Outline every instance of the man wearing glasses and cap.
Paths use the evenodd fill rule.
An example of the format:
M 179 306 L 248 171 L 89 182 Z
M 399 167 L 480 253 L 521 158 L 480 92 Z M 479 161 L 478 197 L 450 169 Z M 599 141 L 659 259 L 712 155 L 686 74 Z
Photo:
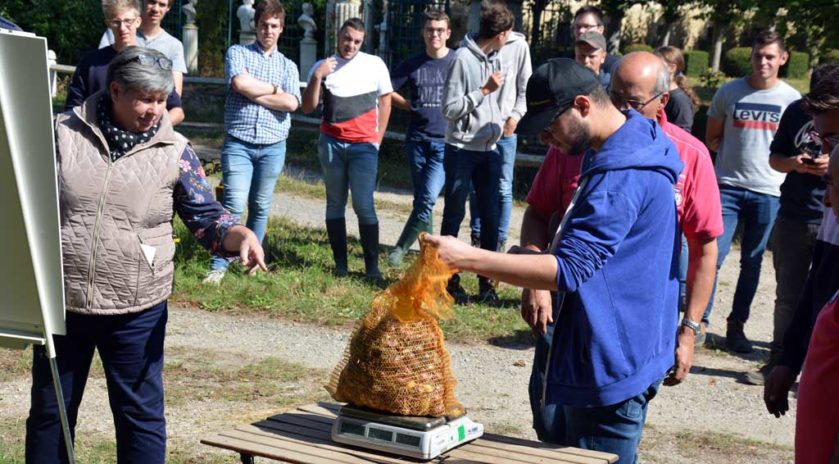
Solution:
M 65 107 L 65 111 L 81 105 L 85 99 L 98 91 L 106 88 L 108 66 L 118 52 L 130 46 L 137 46 L 137 29 L 140 24 L 140 6 L 138 0 L 103 0 L 102 6 L 105 23 L 114 36 L 113 44 L 86 54 L 81 59 L 77 65 L 70 82 Z M 166 108 L 173 126 L 178 124 L 184 119 L 181 98 L 174 88 L 166 101 Z M 167 59 L 159 64 L 171 72 L 173 64 L 171 60 Z
M 455 268 L 523 287 L 559 291 L 553 318 L 556 323 L 547 357 L 533 360 L 548 366 L 542 386 L 542 411 L 538 421 L 533 423 L 541 440 L 618 454 L 621 462 L 635 462 L 648 405 L 673 362 L 677 324 L 679 231 L 673 187 L 683 167 L 675 147 L 657 124 L 633 110 L 621 112 L 612 103 L 593 72 L 568 59 L 554 59 L 537 69 L 527 86 L 528 112 L 518 125 L 518 133 L 533 134 L 546 129 L 560 148 L 569 153 L 586 153 L 580 183 L 551 246 L 543 253 L 517 248 L 509 255 L 471 247 L 452 237 L 427 236 L 428 243 L 437 247 L 443 261 Z

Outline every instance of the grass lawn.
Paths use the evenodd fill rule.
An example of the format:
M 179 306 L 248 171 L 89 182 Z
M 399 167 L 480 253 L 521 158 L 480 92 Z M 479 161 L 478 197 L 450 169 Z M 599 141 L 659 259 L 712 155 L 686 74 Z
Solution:
M 172 300 L 174 304 L 193 306 L 207 310 L 241 313 L 257 313 L 300 322 L 331 326 L 349 326 L 369 308 L 373 297 L 381 289 L 363 279 L 363 263 L 360 244 L 351 237 L 349 247 L 349 264 L 351 275 L 345 278 L 337 278 L 332 275 L 332 258 L 325 231 L 301 227 L 284 219 L 271 219 L 264 244 L 271 271 L 251 276 L 244 275 L 240 266 L 234 264 L 220 287 L 201 284 L 209 266 L 209 254 L 203 250 L 181 224 L 177 223 L 177 234 L 180 239 L 176 256 L 175 291 Z M 474 303 L 455 307 L 456 317 L 441 324 L 448 339 L 462 342 L 492 341 L 507 343 L 524 343 L 530 340 L 529 328 L 521 321 L 518 309 L 519 292 L 512 287 L 500 286 L 499 293 L 504 307 L 496 308 Z M 400 268 L 394 269 L 383 267 L 386 283 L 394 282 L 413 260 L 408 257 Z M 472 294 L 477 294 L 477 280 L 474 275 L 463 275 L 464 288 Z M 390 249 L 383 246 L 381 251 L 383 257 Z

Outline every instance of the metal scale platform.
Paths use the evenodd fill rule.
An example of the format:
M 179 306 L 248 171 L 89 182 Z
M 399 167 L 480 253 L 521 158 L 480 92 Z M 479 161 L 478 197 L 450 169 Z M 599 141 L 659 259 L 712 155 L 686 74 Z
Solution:
M 464 415 L 456 418 L 400 416 L 370 410 L 345 404 L 340 410 L 332 428 L 331 435 L 332 439 L 337 442 L 424 460 L 430 460 L 456 447 L 480 437 L 484 431 L 483 425 L 472 421 Z

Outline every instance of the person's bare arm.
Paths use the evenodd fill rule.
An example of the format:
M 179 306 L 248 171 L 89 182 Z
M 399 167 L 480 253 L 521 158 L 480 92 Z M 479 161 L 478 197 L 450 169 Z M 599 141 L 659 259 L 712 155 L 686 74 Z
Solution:
M 451 236 L 437 236 L 425 235 L 424 240 L 429 244 L 437 248 L 440 255 L 441 260 L 451 267 L 462 271 L 471 272 L 520 287 L 549 290 L 557 290 L 557 260 L 554 255 L 538 253 L 528 254 L 508 254 L 493 252 L 473 247 Z
M 381 144 L 385 135 L 391 112 L 391 98 L 394 92 L 392 92 L 378 97 L 378 123 L 379 133 L 378 138 L 379 144 Z
M 410 112 L 411 111 L 410 102 L 397 92 L 390 93 L 391 97 L 392 106 L 402 110 Z
M 712 117 L 708 117 L 707 120 L 705 142 L 709 149 L 713 151 L 718 151 L 721 143 L 724 129 L 724 120 L 720 120 Z
M 296 97 L 281 90 L 276 94 L 265 95 L 252 99 L 253 102 L 272 110 L 286 112 L 293 112 L 297 110 L 299 103 Z
M 523 319 L 531 328 L 534 336 L 546 333 L 547 325 L 553 322 L 552 315 L 552 303 L 549 290 L 522 289 L 520 313 Z M 522 222 L 520 237 L 520 247 L 535 251 L 545 250 L 549 245 L 551 238 L 549 228 L 550 218 L 546 218 L 532 207 L 528 206 L 525 211 Z
M 250 75 L 247 71 L 243 71 L 232 79 L 231 85 L 231 89 L 251 100 L 255 99 L 262 96 L 274 94 L 275 85 L 262 81 Z
M 178 71 L 173 71 L 173 78 L 175 89 L 179 96 L 183 97 L 183 73 Z
M 528 206 L 524 212 L 520 234 L 520 246 L 537 251 L 542 251 L 546 249 L 552 238 L 548 230 L 550 219 L 545 217 L 537 211 L 532 206 Z
M 337 64 L 337 60 L 331 57 L 324 60 L 315 70 L 309 80 L 306 88 L 302 96 L 301 106 L 304 113 L 311 113 L 315 111 L 319 103 L 321 96 L 321 84 L 323 79 L 333 72 Z
M 693 322 L 700 323 L 705 310 L 712 295 L 718 251 L 716 238 L 704 239 L 688 239 L 688 273 L 686 281 L 686 302 L 685 317 Z M 685 380 L 693 363 L 695 333 L 688 328 L 680 325 L 678 331 L 675 369 L 669 374 L 664 383 L 669 386 L 676 385 Z
M 168 112 L 169 118 L 172 126 L 176 126 L 182 122 L 185 118 L 185 114 L 182 107 L 172 107 Z

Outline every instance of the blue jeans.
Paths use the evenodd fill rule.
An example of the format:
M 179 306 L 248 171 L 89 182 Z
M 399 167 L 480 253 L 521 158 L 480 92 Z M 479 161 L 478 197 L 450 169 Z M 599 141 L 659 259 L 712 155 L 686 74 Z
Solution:
M 323 173 L 326 191 L 326 220 L 341 219 L 345 217 L 348 192 L 352 190 L 352 206 L 358 219 L 360 225 L 378 224 L 374 203 L 373 194 L 376 186 L 378 157 L 378 145 L 373 143 L 354 143 L 344 142 L 321 133 L 318 143 L 318 154 Z
M 739 222 L 743 221 L 743 230 L 741 242 L 740 272 L 734 295 L 731 312 L 727 319 L 743 322 L 749 320 L 750 308 L 758 286 L 763 255 L 779 208 L 779 198 L 770 195 L 757 193 L 741 188 L 724 185 L 720 185 L 722 213 L 724 228 L 723 235 L 718 238 L 718 260 L 713 292 L 703 317 L 704 323 L 709 321 L 717 286 L 718 274 L 730 249 L 732 240 Z
M 495 150 L 486 152 L 472 151 L 458 148 L 452 145 L 446 144 L 444 161 L 445 175 L 445 203 L 441 231 L 442 235 L 458 236 L 459 229 L 465 214 L 465 204 L 472 184 L 476 190 L 477 202 L 483 222 L 481 233 L 481 248 L 495 251 L 498 245 L 499 195 L 498 183 L 500 177 L 501 165 L 499 153 Z
M 434 206 L 445 183 L 445 172 L 443 168 L 445 144 L 441 142 L 419 141 L 408 141 L 406 145 L 408 153 L 414 192 L 413 208 L 408 222 L 419 221 L 430 223 Z
M 619 463 L 634 463 L 637 459 L 637 451 L 642 435 L 649 403 L 656 395 L 661 381 L 656 381 L 640 394 L 613 405 L 598 407 L 573 407 L 560 404 L 548 404 L 541 408 L 542 391 L 546 365 L 554 326 L 549 324 L 547 334 L 537 337 L 533 366 L 528 388 L 531 408 L 533 416 L 533 427 L 540 441 L 566 446 L 570 446 L 613 453 L 619 455 Z M 555 294 L 552 295 L 555 303 Z
M 277 179 L 283 170 L 286 151 L 286 142 L 282 141 L 274 144 L 252 144 L 228 135 L 225 138 L 221 153 L 222 170 L 224 187 L 223 206 L 232 213 L 241 216 L 247 202 L 248 212 L 246 226 L 254 232 L 261 243 L 264 237 L 272 203 L 274 190 Z M 221 257 L 213 256 L 210 269 L 226 269 L 229 261 Z
M 98 350 L 104 368 L 110 405 L 115 424 L 116 434 L 117 463 L 164 463 L 166 455 L 166 433 L 164 413 L 164 396 L 162 379 L 164 338 L 168 312 L 166 301 L 138 313 L 118 315 L 85 315 L 67 312 L 67 335 L 54 337 L 58 369 L 71 431 L 73 437 L 79 409 L 94 353 L 94 349 Z M 26 425 L 26 463 L 66 463 L 67 459 L 49 363 L 44 346 L 36 346 L 34 350 L 32 370 L 31 406 Z
M 507 137 L 503 135 L 497 143 L 497 149 L 501 157 L 501 175 L 499 184 L 500 206 L 498 233 L 499 242 L 505 242 L 507 241 L 513 202 L 513 180 L 514 176 L 515 160 L 517 149 L 517 135 Z M 481 217 L 479 211 L 474 189 L 470 192 L 470 210 L 471 222 L 470 220 L 471 234 L 479 237 L 481 228 Z

